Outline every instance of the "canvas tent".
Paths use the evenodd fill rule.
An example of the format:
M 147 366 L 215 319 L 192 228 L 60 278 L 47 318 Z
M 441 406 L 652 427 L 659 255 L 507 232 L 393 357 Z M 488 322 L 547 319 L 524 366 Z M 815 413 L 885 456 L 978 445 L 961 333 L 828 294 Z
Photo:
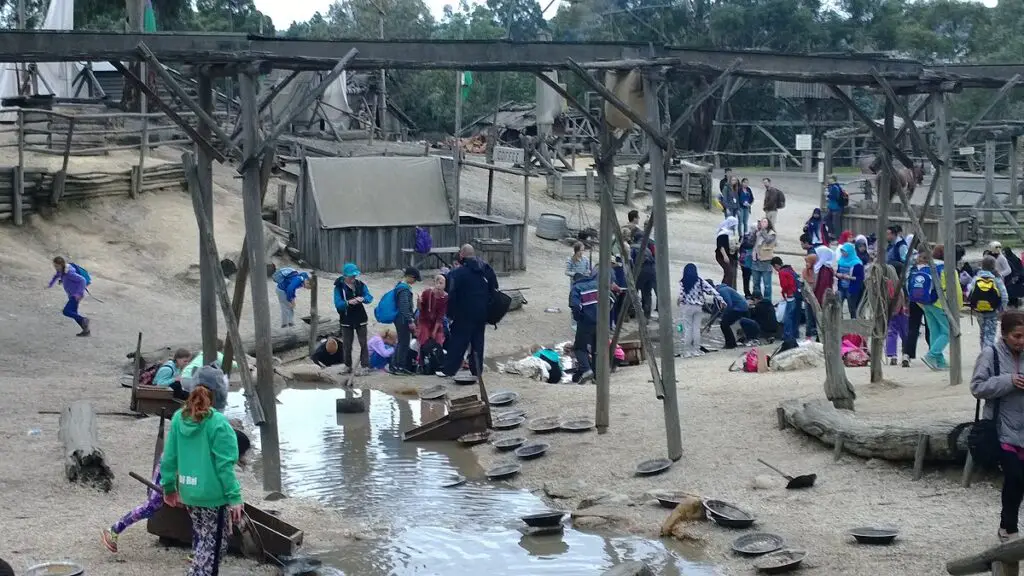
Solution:
M 319 100 L 327 120 L 331 123 L 336 131 L 348 130 L 351 111 L 347 97 L 347 72 L 342 72 L 341 76 L 331 83 Z M 282 90 L 279 96 L 273 100 L 270 107 L 272 118 L 281 118 L 286 116 L 288 110 L 295 105 L 308 88 L 313 89 L 319 84 L 324 73 L 316 72 L 302 72 Z M 315 105 L 296 118 L 295 124 L 307 124 L 318 118 Z M 271 84 L 280 80 L 286 75 L 287 71 L 279 70 L 270 75 Z
M 73 92 L 72 84 L 81 67 L 75 63 L 38 63 L 37 68 L 38 80 L 38 89 L 41 94 L 51 94 L 62 98 L 71 97 Z M 51 0 L 48 7 L 41 29 L 54 30 L 73 30 L 74 0 Z M 26 65 L 15 63 L 0 64 L 0 99 L 19 96 L 19 78 L 23 79 L 27 69 Z

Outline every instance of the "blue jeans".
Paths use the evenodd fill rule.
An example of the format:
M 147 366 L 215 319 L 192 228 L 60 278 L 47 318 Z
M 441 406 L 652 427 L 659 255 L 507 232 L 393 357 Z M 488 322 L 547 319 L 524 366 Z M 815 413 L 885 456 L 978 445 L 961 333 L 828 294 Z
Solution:
M 933 304 L 923 306 L 925 320 L 931 336 L 928 354 L 940 367 L 944 367 L 946 363 L 944 352 L 949 340 L 949 330 L 948 319 L 945 314 L 944 310 Z
M 79 314 L 78 311 L 80 301 L 74 298 L 69 298 L 62 312 L 63 315 L 75 321 L 79 326 L 83 326 L 84 317 Z
M 737 216 L 739 223 L 739 233 L 741 236 L 746 234 L 750 228 L 748 224 L 750 213 L 750 207 L 746 206 L 740 206 L 737 210 Z
M 761 293 L 763 298 L 770 302 L 772 294 L 772 279 L 773 269 L 769 262 L 754 262 L 752 268 L 752 291 Z
M 798 291 L 793 299 L 787 302 L 783 323 L 783 337 L 784 341 L 796 341 L 799 337 L 799 319 L 802 306 L 802 296 Z

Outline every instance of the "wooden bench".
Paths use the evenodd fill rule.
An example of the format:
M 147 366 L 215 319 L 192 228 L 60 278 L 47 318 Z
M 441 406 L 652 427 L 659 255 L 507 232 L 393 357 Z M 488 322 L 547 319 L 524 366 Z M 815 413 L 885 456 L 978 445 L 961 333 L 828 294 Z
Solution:
M 975 555 L 947 562 L 946 567 L 948 574 L 958 576 L 985 573 L 989 573 L 993 576 L 1017 576 L 1019 572 L 1019 564 L 1024 558 L 1024 540 L 1015 540 L 989 549 Z
M 451 262 L 460 251 L 460 247 L 435 247 L 425 254 L 419 253 L 411 248 L 402 248 L 403 255 L 407 256 L 407 266 L 420 269 L 424 269 L 423 264 L 428 262 L 432 258 L 439 264 L 438 269 L 442 267 L 451 267 Z

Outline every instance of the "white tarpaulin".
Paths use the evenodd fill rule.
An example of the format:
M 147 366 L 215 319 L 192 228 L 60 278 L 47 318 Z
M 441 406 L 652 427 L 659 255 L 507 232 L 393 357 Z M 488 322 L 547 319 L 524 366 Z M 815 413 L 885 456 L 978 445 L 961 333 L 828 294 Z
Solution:
M 65 98 L 73 96 L 72 84 L 80 68 L 79 64 L 68 62 L 38 63 L 37 70 L 39 78 L 37 91 L 41 94 L 52 94 L 57 97 Z M 54 30 L 73 30 L 73 22 L 74 0 L 51 0 L 41 29 Z M 20 77 L 24 79 L 28 66 L 24 64 L 12 63 L 2 63 L 0 67 L 0 98 L 11 98 L 19 95 L 18 85 Z

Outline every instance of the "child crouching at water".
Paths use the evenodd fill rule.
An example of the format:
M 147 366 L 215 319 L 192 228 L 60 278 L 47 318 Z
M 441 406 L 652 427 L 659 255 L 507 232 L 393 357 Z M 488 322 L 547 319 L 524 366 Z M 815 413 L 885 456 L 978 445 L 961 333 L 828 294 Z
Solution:
M 387 369 L 391 358 L 394 354 L 397 336 L 393 329 L 387 328 L 371 338 L 368 343 L 368 347 L 370 351 L 370 369 L 381 370 Z

